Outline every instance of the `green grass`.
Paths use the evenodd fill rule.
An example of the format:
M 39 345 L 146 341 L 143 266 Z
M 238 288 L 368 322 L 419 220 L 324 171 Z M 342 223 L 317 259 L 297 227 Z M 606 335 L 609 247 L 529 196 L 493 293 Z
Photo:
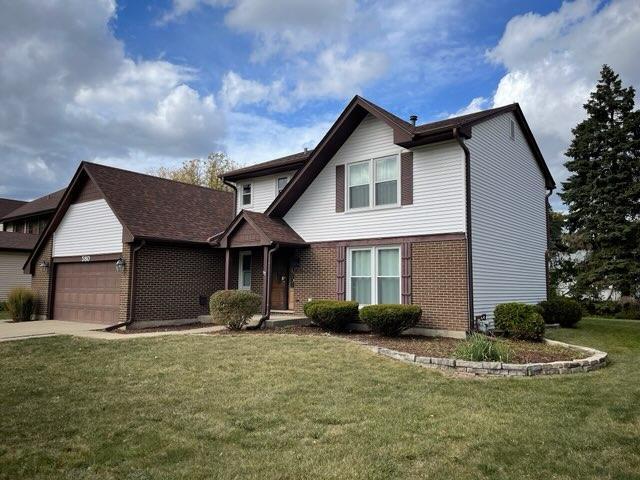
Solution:
M 586 319 L 575 329 L 550 331 L 552 338 L 602 349 L 611 353 L 611 366 L 591 374 L 537 378 L 489 379 L 458 378 L 377 356 L 355 344 L 334 338 L 259 335 L 149 338 L 117 342 L 103 342 L 63 337 L 0 343 L 0 478 L 111 479 L 320 478 L 567 479 L 640 479 L 640 322 Z

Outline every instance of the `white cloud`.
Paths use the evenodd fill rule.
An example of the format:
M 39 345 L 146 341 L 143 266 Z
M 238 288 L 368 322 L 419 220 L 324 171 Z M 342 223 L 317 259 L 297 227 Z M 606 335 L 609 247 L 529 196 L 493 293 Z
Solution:
M 489 59 L 505 67 L 508 71 L 499 82 L 493 100 L 494 107 L 518 101 L 521 105 L 557 182 L 565 180 L 568 173 L 562 164 L 567 160 L 563 155 L 571 139 L 571 128 L 584 118 L 583 105 L 598 79 L 601 66 L 606 63 L 621 75 L 624 84 L 640 84 L 640 64 L 637 60 L 637 49 L 631 46 L 640 45 L 640 3 L 636 0 L 615 0 L 606 4 L 591 0 L 580 0 L 571 3 L 565 2 L 558 11 L 543 15 L 530 13 L 512 18 L 497 46 L 487 53 Z
M 229 71 L 224 76 L 222 80 L 222 85 L 219 95 L 222 101 L 227 107 L 232 108 L 243 105 L 258 104 L 266 104 L 272 109 L 278 111 L 286 110 L 289 106 L 289 102 L 284 96 L 284 82 L 278 79 L 270 84 L 264 84 L 258 81 L 245 79 L 233 71 Z
M 490 101 L 487 97 L 476 97 L 471 100 L 469 104 L 461 109 L 451 114 L 443 114 L 443 116 L 450 118 L 469 114 L 477 112 L 483 110 L 487 108 Z
M 11 192 L 19 185 L 23 195 L 33 197 L 62 186 L 67 181 L 80 160 L 102 158 L 119 159 L 135 170 L 138 166 L 133 159 L 173 158 L 178 159 L 204 155 L 218 147 L 225 130 L 224 112 L 218 108 L 213 96 L 201 94 L 187 84 L 199 74 L 196 70 L 164 61 L 134 60 L 126 56 L 122 43 L 114 37 L 108 25 L 116 13 L 115 2 L 106 0 L 20 1 L 0 0 L 0 91 L 3 99 L 0 103 L 0 155 L 3 171 L 0 181 L 0 189 Z

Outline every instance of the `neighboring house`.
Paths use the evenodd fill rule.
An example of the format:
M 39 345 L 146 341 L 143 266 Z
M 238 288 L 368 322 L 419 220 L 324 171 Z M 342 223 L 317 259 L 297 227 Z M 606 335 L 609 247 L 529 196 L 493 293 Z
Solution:
M 31 276 L 23 272 L 23 267 L 38 238 L 36 235 L 0 231 L 0 302 L 6 301 L 9 293 L 13 288 L 20 287 L 30 287 L 31 283 Z
M 22 268 L 31 250 L 36 243 L 39 234 L 47 224 L 56 208 L 64 190 L 61 190 L 29 202 L 6 199 L 0 199 L 0 301 L 5 301 L 9 292 L 15 287 L 30 286 L 31 276 L 23 272 Z
M 9 232 L 14 232 L 38 235 L 45 229 L 61 199 L 65 189 L 63 189 L 28 202 L 24 202 L 11 211 L 1 216 L 0 221 L 3 227 L 2 230 Z
M 355 96 L 314 150 L 229 172 L 222 177 L 236 188 L 236 218 L 215 243 L 226 251 L 226 288 L 247 288 L 263 295 L 263 316 L 274 310 L 300 311 L 309 299 L 353 299 L 362 305 L 381 303 L 412 303 L 422 306 L 423 316 L 419 326 L 423 334 L 460 335 L 473 328 L 476 317 L 492 321 L 495 304 L 510 301 L 536 303 L 546 298 L 547 193 L 556 186 L 518 104 L 417 126 L 403 120 L 360 97 Z
M 556 186 L 518 104 L 421 125 L 407 122 L 356 95 L 315 149 L 223 174 L 223 181 L 235 189 L 235 194 L 210 190 L 83 162 L 26 266 L 41 300 L 41 315 L 51 318 L 133 322 L 131 327 L 182 321 L 207 311 L 207 297 L 219 288 L 250 289 L 262 296 L 262 317 L 266 319 L 274 311 L 299 314 L 310 299 L 354 299 L 362 305 L 382 303 L 418 304 L 424 312 L 416 333 L 461 336 L 476 327 L 476 318 L 486 316 L 491 323 L 495 304 L 510 301 L 535 303 L 546 298 L 547 194 Z M 116 273 L 116 263 L 125 270 Z
M 27 203 L 26 201 L 14 200 L 15 199 L 0 198 L 0 231 L 4 231 L 4 226 L 2 222 L 2 218 L 19 207 Z
M 83 162 L 72 179 L 51 222 L 40 237 L 25 266 L 25 271 L 33 275 L 32 286 L 39 298 L 39 317 L 104 323 L 135 322 L 134 327 L 154 326 L 159 322 L 181 323 L 208 312 L 208 296 L 223 287 L 224 253 L 210 247 L 207 239 L 223 230 L 233 217 L 233 194 L 95 164 Z

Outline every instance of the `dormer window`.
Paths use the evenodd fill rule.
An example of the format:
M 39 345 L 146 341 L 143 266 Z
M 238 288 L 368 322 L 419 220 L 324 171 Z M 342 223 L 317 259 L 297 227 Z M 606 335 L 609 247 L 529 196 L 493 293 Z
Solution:
M 242 205 L 244 206 L 251 205 L 252 201 L 252 184 L 248 183 L 249 184 L 244 184 L 242 187 Z

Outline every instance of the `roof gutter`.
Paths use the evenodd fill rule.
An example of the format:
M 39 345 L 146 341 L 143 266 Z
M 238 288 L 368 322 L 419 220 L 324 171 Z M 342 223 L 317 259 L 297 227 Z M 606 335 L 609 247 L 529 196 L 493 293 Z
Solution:
M 270 318 L 271 308 L 271 287 L 272 267 L 272 263 L 273 253 L 280 249 L 280 244 L 276 243 L 273 247 L 269 249 L 268 254 L 267 267 L 266 272 L 266 277 L 264 281 L 266 285 L 266 294 L 264 299 L 262 300 L 266 303 L 264 311 L 265 312 L 261 317 L 259 321 L 256 325 L 246 327 L 247 330 L 257 330 L 263 327 L 264 323 Z
M 453 135 L 464 152 L 465 158 L 465 206 L 466 228 L 467 274 L 467 282 L 469 327 L 468 332 L 475 330 L 474 309 L 473 280 L 472 243 L 471 199 L 471 181 L 470 158 L 470 152 L 464 141 L 464 136 L 459 127 L 457 126 L 453 128 Z

